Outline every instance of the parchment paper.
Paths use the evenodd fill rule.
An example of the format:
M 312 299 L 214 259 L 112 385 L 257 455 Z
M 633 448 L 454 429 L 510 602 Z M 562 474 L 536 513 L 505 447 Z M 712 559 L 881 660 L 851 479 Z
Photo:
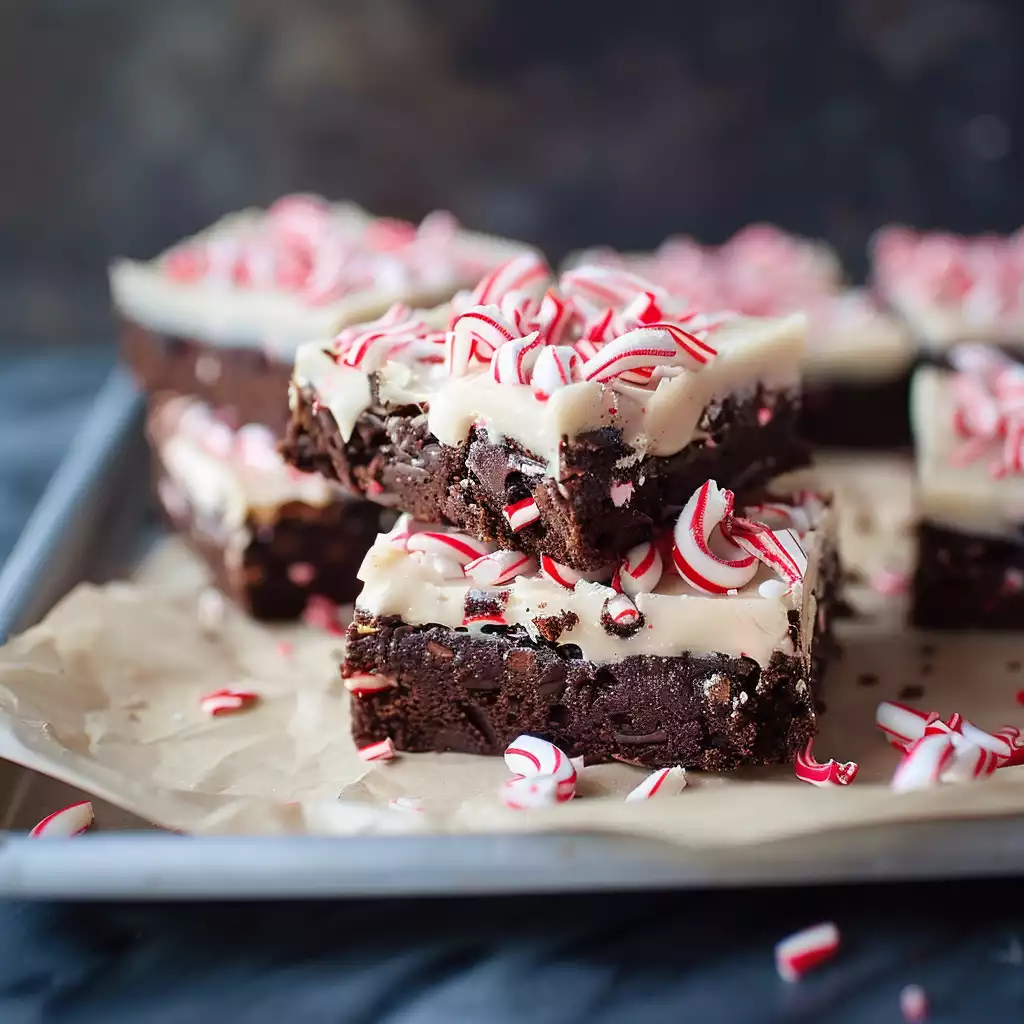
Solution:
M 621 764 L 585 767 L 572 803 L 533 812 L 506 811 L 496 795 L 507 772 L 501 759 L 454 755 L 401 755 L 392 762 L 367 765 L 358 760 L 348 734 L 347 698 L 337 676 L 341 638 L 297 627 L 270 629 L 251 622 L 229 605 L 220 629 L 204 633 L 197 615 L 197 598 L 205 574 L 174 540 L 162 545 L 133 582 L 76 589 L 39 625 L 0 650 L 0 755 L 75 785 L 164 827 L 196 833 L 468 832 L 542 830 L 603 830 L 646 835 L 685 845 L 741 844 L 859 824 L 942 817 L 970 817 L 1024 813 L 1024 768 L 1001 770 L 993 780 L 897 796 L 886 785 L 898 759 L 872 723 L 880 699 L 901 699 L 946 714 L 957 710 L 985 728 L 1024 723 L 1024 709 L 1014 699 L 1024 682 L 1022 637 L 1009 635 L 925 636 L 902 627 L 904 597 L 885 597 L 864 582 L 880 572 L 906 569 L 910 558 L 911 472 L 906 460 L 831 460 L 823 470 L 845 503 L 840 532 L 845 556 L 857 580 L 850 593 L 860 615 L 840 623 L 845 655 L 829 672 L 823 694 L 827 707 L 815 755 L 860 762 L 861 772 L 852 787 L 818 789 L 796 781 L 790 768 L 745 771 L 727 776 L 689 774 L 689 787 L 676 797 L 625 805 L 623 798 L 647 773 Z M 198 708 L 200 695 L 234 683 L 261 693 L 261 703 L 251 711 L 210 719 Z M 426 813 L 388 809 L 391 797 L 420 796 Z

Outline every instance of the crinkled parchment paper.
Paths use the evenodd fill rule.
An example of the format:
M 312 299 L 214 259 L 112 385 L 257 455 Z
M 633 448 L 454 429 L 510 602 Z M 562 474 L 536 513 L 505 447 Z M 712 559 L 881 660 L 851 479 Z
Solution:
M 339 638 L 298 627 L 268 630 L 228 607 L 221 627 L 204 633 L 196 612 L 203 573 L 173 540 L 166 543 L 132 583 L 77 588 L 39 625 L 0 650 L 0 755 L 75 785 L 164 827 L 199 833 L 601 830 L 647 835 L 686 845 L 738 844 L 861 824 L 928 818 L 1003 815 L 1024 811 L 1024 768 L 1002 770 L 994 780 L 896 796 L 886 787 L 897 758 L 872 725 L 878 700 L 900 699 L 947 714 L 957 710 L 985 728 L 1024 723 L 1024 710 L 1014 700 L 1024 683 L 1022 639 L 1014 636 L 925 636 L 902 627 L 903 597 L 883 597 L 865 583 L 880 571 L 907 568 L 911 495 L 909 463 L 893 460 L 830 461 L 824 472 L 845 501 L 842 542 L 857 581 L 850 591 L 861 614 L 841 624 L 845 655 L 830 672 L 823 695 L 827 708 L 815 755 L 860 762 L 860 775 L 850 787 L 819 790 L 796 781 L 790 769 L 755 770 L 724 776 L 690 775 L 690 786 L 676 797 L 626 805 L 622 798 L 646 773 L 618 763 L 584 768 L 573 803 L 527 813 L 505 810 L 496 796 L 507 773 L 502 760 L 456 755 L 401 755 L 392 762 L 367 765 L 358 760 L 348 735 L 347 696 L 338 682 Z M 214 718 L 202 715 L 198 698 L 210 690 L 236 684 L 259 692 L 262 702 L 250 711 Z M 388 800 L 405 794 L 423 799 L 426 814 L 388 810 Z

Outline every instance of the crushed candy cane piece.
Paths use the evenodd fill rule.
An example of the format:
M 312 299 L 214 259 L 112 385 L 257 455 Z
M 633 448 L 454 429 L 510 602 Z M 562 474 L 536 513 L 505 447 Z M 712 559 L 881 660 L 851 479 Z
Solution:
M 356 696 L 364 696 L 380 692 L 397 686 L 397 682 L 389 677 L 376 673 L 357 673 L 343 678 L 343 685 L 346 690 Z
M 297 586 L 307 586 L 312 583 L 316 576 L 316 568 L 312 563 L 306 562 L 297 562 L 289 565 L 287 569 L 287 575 L 289 580 Z
M 619 508 L 627 504 L 632 497 L 634 490 L 634 483 L 627 481 L 619 483 L 613 483 L 610 488 L 610 497 L 614 506 Z
M 817 762 L 813 755 L 813 738 L 808 741 L 804 750 L 797 754 L 794 764 L 795 775 L 799 780 L 818 786 L 843 786 L 851 784 L 856 777 L 860 765 L 856 762 L 838 762 L 834 759 L 821 763 Z
M 413 796 L 401 796 L 389 800 L 388 807 L 393 810 L 404 812 L 421 813 L 425 810 L 423 802 L 421 798 Z
M 478 559 L 490 552 L 490 546 L 467 534 L 452 531 L 448 532 L 424 531 L 413 533 L 405 544 L 410 552 L 420 552 L 427 555 L 433 555 L 456 562 L 461 570 L 465 565 Z
M 571 799 L 574 794 L 577 780 L 577 771 L 572 762 L 562 750 L 548 741 L 528 734 L 523 734 L 516 738 L 505 750 L 504 759 L 507 768 L 515 775 L 530 777 L 535 776 L 552 777 L 557 784 L 558 800 Z
M 625 797 L 626 802 L 636 802 L 650 799 L 656 796 L 675 795 L 681 792 L 687 785 L 686 773 L 684 768 L 679 765 L 660 769 L 652 773 Z
M 891 745 L 902 751 L 906 751 L 909 746 L 924 735 L 930 713 L 920 711 L 907 705 L 895 702 L 881 701 L 876 710 L 876 724 L 886 736 Z
M 627 552 L 613 579 L 613 585 L 629 596 L 653 592 L 660 582 L 663 572 L 663 560 L 656 546 L 650 542 L 642 542 Z
M 357 753 L 361 760 L 369 762 L 383 760 L 390 760 L 394 758 L 396 753 L 393 741 L 389 736 L 383 740 L 358 748 Z
M 825 922 L 800 931 L 779 942 L 775 948 L 775 960 L 777 972 L 783 980 L 792 983 L 799 981 L 809 971 L 832 958 L 838 951 L 840 943 L 840 933 L 834 922 Z
M 310 627 L 322 630 L 334 635 L 344 635 L 345 630 L 341 623 L 339 616 L 339 606 L 329 599 L 321 595 L 310 595 L 303 610 L 302 617 L 303 622 Z
M 465 575 L 481 586 L 499 586 L 511 582 L 519 575 L 531 575 L 537 571 L 538 565 L 536 559 L 519 551 L 507 550 L 499 550 L 482 556 L 464 566 Z
M 947 733 L 929 733 L 915 741 L 907 750 L 901 762 L 897 767 L 889 785 L 894 792 L 904 793 L 930 787 L 938 784 L 943 773 L 951 763 L 955 753 L 952 737 Z
M 626 593 L 618 592 L 608 598 L 604 605 L 604 611 L 616 625 L 626 627 L 634 625 L 640 620 L 640 613 L 630 597 Z
M 556 391 L 573 383 L 578 378 L 579 357 L 575 350 L 568 346 L 545 346 L 539 353 L 531 375 L 531 387 L 536 398 L 541 401 L 547 401 Z
M 513 532 L 517 533 L 540 519 L 540 511 L 533 496 L 529 496 L 504 506 L 503 513 Z
M 37 823 L 30 831 L 29 837 L 38 839 L 61 838 L 72 838 L 85 832 L 90 826 L 94 819 L 93 807 L 90 801 L 80 801 L 50 814 Z
M 559 784 L 554 777 L 547 775 L 535 775 L 527 776 L 517 775 L 503 783 L 500 794 L 505 807 L 516 810 L 521 810 L 552 806 L 569 798 L 560 796 Z
M 899 596 L 907 593 L 909 589 L 909 576 L 905 573 L 888 569 L 884 569 L 872 575 L 871 584 L 874 590 L 884 596 Z
M 200 698 L 200 709 L 208 715 L 215 716 L 237 712 L 254 706 L 259 700 L 258 694 L 250 691 L 235 690 L 226 688 L 213 691 Z

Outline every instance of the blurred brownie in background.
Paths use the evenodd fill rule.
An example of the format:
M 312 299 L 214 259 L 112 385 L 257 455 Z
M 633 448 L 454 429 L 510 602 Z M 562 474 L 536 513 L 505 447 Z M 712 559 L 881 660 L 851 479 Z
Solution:
M 147 263 L 118 259 L 109 270 L 113 302 L 122 324 L 122 353 L 145 389 L 198 396 L 235 424 L 262 423 L 279 434 L 288 418 L 287 389 L 295 347 L 302 341 L 330 335 L 349 324 L 374 318 L 395 302 L 422 305 L 441 302 L 526 246 L 463 230 L 449 213 L 430 213 L 418 226 L 399 220 L 375 217 L 351 203 L 330 204 L 316 196 L 291 194 L 265 209 L 234 213 Z
M 801 425 L 805 438 L 819 444 L 848 447 L 894 447 L 910 442 L 907 408 L 909 376 L 914 353 L 909 334 L 900 322 L 882 311 L 867 292 L 846 286 L 838 258 L 826 243 L 793 236 L 769 224 L 749 225 L 720 247 L 706 246 L 687 236 L 674 236 L 650 253 L 618 253 L 604 249 L 581 254 L 571 261 L 593 260 L 626 266 L 704 311 L 731 310 L 750 316 L 776 316 L 801 311 L 808 316 L 807 342 L 801 368 L 804 392 Z

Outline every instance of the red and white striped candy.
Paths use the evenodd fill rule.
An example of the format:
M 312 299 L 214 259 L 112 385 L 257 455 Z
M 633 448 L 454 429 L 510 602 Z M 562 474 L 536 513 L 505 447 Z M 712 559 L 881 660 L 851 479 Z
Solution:
M 853 783 L 859 769 L 859 764 L 855 762 L 838 762 L 833 759 L 823 763 L 817 762 L 813 755 L 813 739 L 811 739 L 804 750 L 797 755 L 794 764 L 795 774 L 799 780 L 818 786 L 844 786 Z
M 388 543 L 403 550 L 407 550 L 408 541 L 415 529 L 415 521 L 410 514 L 402 513 L 386 536 Z
M 266 214 L 268 222 L 274 233 L 295 239 L 307 244 L 313 244 L 322 238 L 328 227 L 330 208 L 326 200 L 314 194 L 297 193 L 280 197 L 267 208 Z
M 655 293 L 648 291 L 638 295 L 623 308 L 619 318 L 621 324 L 625 326 L 626 330 L 643 325 L 658 322 L 664 319 L 662 305 L 658 297 Z
M 798 932 L 779 942 L 775 948 L 776 969 L 781 978 L 788 982 L 797 982 L 809 971 L 830 959 L 837 953 L 840 943 L 840 935 L 835 923 L 825 922 Z
M 628 503 L 632 496 L 635 488 L 633 482 L 627 481 L 625 482 L 613 483 L 610 488 L 610 497 L 614 506 L 618 508 Z
M 728 529 L 728 536 L 732 542 L 774 570 L 786 581 L 794 583 L 803 579 L 807 566 L 807 555 L 795 531 L 787 529 L 773 530 L 767 528 L 751 530 L 738 520 L 733 520 Z
M 640 613 L 631 599 L 627 594 L 618 591 L 607 599 L 604 606 L 604 610 L 616 625 L 627 626 L 633 625 L 640 619 Z
M 405 348 L 428 333 L 429 329 L 425 323 L 410 316 L 409 310 L 401 304 L 396 304 L 378 320 L 344 329 L 334 338 L 333 348 L 339 354 L 342 365 L 371 371 L 381 369 L 392 354 Z
M 383 740 L 358 748 L 357 753 L 361 760 L 368 762 L 393 759 L 396 753 L 393 741 L 390 736 Z
M 523 810 L 555 805 L 564 800 L 559 794 L 559 784 L 552 776 L 534 775 L 529 776 L 517 775 L 503 783 L 500 793 L 501 799 L 506 807 L 516 810 Z
M 1000 765 L 1000 757 L 994 753 L 956 735 L 953 739 L 954 752 L 952 759 L 940 776 L 941 782 L 960 783 L 972 781 L 976 779 L 990 777 Z
M 529 294 L 519 291 L 510 291 L 497 303 L 503 316 L 519 333 L 526 333 L 535 320 L 539 306 L 535 299 Z
M 536 321 L 544 344 L 550 346 L 560 346 L 567 338 L 576 317 L 575 308 L 571 299 L 559 295 L 553 290 L 549 289 L 542 299 Z
M 93 807 L 90 801 L 83 801 L 68 806 L 50 814 L 37 823 L 29 833 L 29 838 L 70 838 L 84 833 L 94 821 Z
M 462 565 L 453 558 L 438 554 L 410 550 L 409 555 L 412 559 L 425 567 L 438 578 L 443 580 L 454 579 L 460 580 L 464 578 L 464 571 Z
M 498 348 L 503 344 L 516 339 L 520 333 L 505 319 L 497 305 L 473 306 L 456 317 L 446 337 L 447 350 L 446 359 L 447 370 L 450 376 L 464 376 L 473 364 L 479 362 L 489 362 Z
M 637 802 L 651 799 L 657 796 L 677 795 L 683 791 L 687 784 L 685 769 L 680 766 L 675 766 L 660 769 L 652 773 L 625 797 L 625 802 Z
M 923 736 L 931 714 L 897 702 L 882 701 L 877 705 L 875 718 L 876 724 L 885 734 L 891 745 L 904 752 L 915 742 Z
M 382 692 L 397 686 L 397 682 L 393 679 L 377 673 L 356 673 L 343 678 L 343 687 L 351 694 L 361 697 Z
M 605 344 L 614 339 L 615 335 L 614 310 L 609 308 L 587 321 L 583 329 L 581 336 L 575 347 L 583 359 L 590 359 Z
M 562 292 L 592 308 L 603 309 L 610 307 L 618 309 L 626 305 L 639 295 L 646 293 L 662 294 L 662 290 L 647 280 L 624 269 L 597 265 L 585 265 L 566 272 L 560 278 L 560 288 Z
M 404 812 L 415 813 L 421 813 L 425 811 L 424 804 L 422 798 L 411 796 L 400 796 L 389 800 L 388 809 Z
M 494 611 L 492 612 L 485 612 L 469 615 L 464 615 L 462 622 L 462 626 L 505 625 L 509 624 L 501 612 Z
M 574 794 L 577 780 L 577 770 L 567 755 L 552 743 L 527 733 L 516 738 L 506 749 L 504 755 L 505 764 L 514 775 L 529 777 L 539 776 L 552 778 L 556 782 L 557 800 L 562 801 L 571 799 Z
M 464 574 L 481 586 L 499 586 L 512 582 L 516 577 L 532 575 L 537 572 L 538 563 L 532 556 L 511 550 L 499 550 L 482 556 L 464 565 Z
M 953 738 L 949 733 L 936 732 L 924 735 L 909 747 L 891 779 L 890 786 L 895 792 L 903 793 L 930 787 L 938 784 L 943 773 L 950 765 L 955 755 Z
M 571 346 L 544 346 L 539 353 L 531 375 L 531 384 L 535 397 L 542 401 L 548 400 L 555 391 L 567 386 L 579 378 L 579 356 Z
M 777 502 L 772 502 L 746 506 L 743 511 L 743 516 L 773 529 L 780 528 L 787 528 L 803 533 L 811 529 L 810 517 L 805 509 L 799 506 L 793 506 Z
M 653 371 L 656 367 L 676 366 L 695 371 L 706 365 L 718 353 L 712 347 L 675 325 L 659 323 L 632 330 L 603 346 L 595 355 L 584 362 L 580 370 L 582 379 L 606 383 L 626 373 L 642 371 Z
M 581 572 L 559 563 L 545 553 L 540 555 L 540 574 L 551 581 L 571 590 L 575 587 L 576 583 L 582 580 L 593 582 L 599 582 L 609 579 L 613 574 L 613 570 L 607 568 L 588 572 Z
M 466 534 L 455 532 L 422 531 L 412 534 L 405 543 L 409 552 L 417 552 L 449 559 L 457 563 L 461 568 L 489 553 L 490 549 L 488 545 Z
M 649 593 L 654 591 L 660 581 L 663 571 L 663 560 L 655 545 L 649 542 L 642 542 L 628 551 L 619 567 L 613 580 L 613 586 L 617 585 L 625 594 L 632 596 L 642 593 Z
M 508 293 L 514 291 L 522 292 L 539 299 L 544 292 L 550 277 L 550 270 L 542 257 L 533 253 L 524 253 L 507 261 L 482 278 L 470 295 L 469 305 L 476 306 L 497 303 Z
M 248 708 L 256 704 L 259 699 L 258 694 L 248 691 L 234 690 L 225 688 L 208 693 L 200 698 L 200 707 L 203 712 L 212 716 L 228 714 Z
M 673 531 L 673 562 L 680 575 L 694 588 L 706 593 L 721 594 L 744 586 L 753 579 L 757 572 L 757 560 L 734 543 L 719 529 L 716 542 L 723 555 L 718 554 L 710 547 L 712 535 L 723 522 L 731 518 L 734 502 L 733 492 L 718 487 L 715 481 L 709 480 L 692 495 L 678 518 Z
M 246 424 L 237 431 L 235 437 L 235 446 L 241 458 L 246 465 L 254 469 L 275 470 L 281 467 L 282 459 L 276 449 L 277 442 L 272 432 L 266 427 L 260 424 Z
M 528 496 L 503 507 L 503 514 L 514 533 L 518 532 L 540 519 L 540 512 L 535 500 L 532 496 Z
M 491 359 L 491 370 L 493 379 L 498 383 L 513 384 L 529 384 L 531 371 L 542 349 L 541 335 L 535 331 L 523 337 L 504 342 L 497 348 Z

